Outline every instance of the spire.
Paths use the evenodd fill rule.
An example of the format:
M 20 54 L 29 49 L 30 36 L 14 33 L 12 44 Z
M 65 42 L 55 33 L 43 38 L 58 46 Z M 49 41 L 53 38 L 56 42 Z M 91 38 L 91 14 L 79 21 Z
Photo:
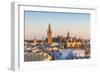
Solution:
M 69 36 L 69 32 L 68 31 L 67 36 Z
M 49 23 L 49 30 L 51 30 L 51 27 Z
M 50 23 L 48 27 L 48 32 L 51 32 L 51 28 Z
M 70 39 L 70 33 L 68 31 L 67 35 L 67 39 Z

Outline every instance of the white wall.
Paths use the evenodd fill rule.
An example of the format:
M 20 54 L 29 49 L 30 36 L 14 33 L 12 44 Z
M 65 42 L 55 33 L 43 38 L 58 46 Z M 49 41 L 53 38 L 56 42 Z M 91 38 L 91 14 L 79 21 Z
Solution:
M 11 73 L 13 72 L 8 69 L 9 67 L 10 69 L 10 62 L 11 60 L 10 61 L 11 56 L 10 58 L 11 48 L 11 37 L 10 39 L 11 35 L 11 1 L 15 1 L 13 0 L 1 0 L 0 3 L 0 73 Z M 97 41 L 97 44 L 94 45 L 97 45 L 98 53 L 97 51 L 98 55 L 98 63 L 99 67 L 92 67 L 94 66 L 88 67 L 73 67 L 58 69 L 60 70 L 56 69 L 57 68 L 50 70 L 52 69 L 47 70 L 35 71 L 35 72 L 40 73 L 50 73 L 54 72 L 59 73 L 66 73 L 70 72 L 70 73 L 74 72 L 81 73 L 79 72 L 84 73 L 88 72 L 91 73 L 97 73 L 100 71 L 97 69 L 100 69 L 100 60 L 99 56 L 100 58 L 100 52 L 99 54 L 100 50 L 99 44 L 100 38 L 99 39 L 100 35 L 100 32 L 99 34 L 100 28 L 100 7 L 99 2 L 100 4 L 99 0 L 29 0 L 32 1 L 35 3 L 40 4 L 48 4 L 48 2 L 52 4 L 54 4 L 58 5 L 58 4 L 66 6 L 66 4 L 69 5 L 71 4 L 76 5 L 91 6 L 89 5 L 96 6 L 98 8 L 97 13 L 97 21 L 98 25 L 96 25 L 97 27 L 97 34 L 96 32 L 97 36 L 96 34 L 97 38 L 96 37 Z M 28 0 L 18 0 L 21 1 L 30 1 Z M 33 73 L 34 71 L 30 71 L 28 72 Z M 23 72 L 24 73 L 25 71 Z M 29 71 L 26 71 L 27 72 Z

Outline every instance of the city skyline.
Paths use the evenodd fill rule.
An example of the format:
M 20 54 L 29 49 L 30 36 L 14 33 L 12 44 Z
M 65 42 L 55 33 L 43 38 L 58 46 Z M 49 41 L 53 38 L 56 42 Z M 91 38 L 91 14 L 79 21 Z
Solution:
M 52 12 L 40 12 L 36 11 L 38 12 L 34 11 L 36 12 L 32 11 L 34 12 L 30 11 L 26 11 L 24 12 L 25 18 L 25 39 L 33 39 L 35 37 L 38 39 L 42 39 L 40 38 L 45 37 L 46 39 L 47 35 L 48 24 L 51 24 L 52 33 L 52 37 L 57 37 L 55 36 L 61 35 L 65 37 L 67 36 L 67 32 L 70 32 L 72 37 L 76 36 L 81 38 L 90 39 L 90 14 L 82 13 L 68 13 Z

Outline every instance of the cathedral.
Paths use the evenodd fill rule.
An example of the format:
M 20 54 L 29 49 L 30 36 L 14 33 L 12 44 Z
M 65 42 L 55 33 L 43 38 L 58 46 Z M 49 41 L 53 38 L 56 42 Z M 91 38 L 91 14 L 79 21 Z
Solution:
M 69 32 L 67 33 L 66 42 L 67 48 L 81 48 L 82 44 L 82 40 L 80 39 L 76 39 L 76 37 L 72 38 L 74 37 L 71 37 Z M 53 42 L 52 35 L 51 25 L 49 23 L 47 33 L 47 43 L 50 45 L 52 45 Z
M 51 46 L 52 42 L 52 32 L 50 24 L 49 24 L 47 32 L 48 41 L 48 45 L 49 43 Z
M 76 37 L 72 38 L 71 36 L 70 38 L 70 33 L 68 31 L 67 36 L 67 48 L 81 48 L 82 44 L 82 40 L 80 39 L 76 39 Z

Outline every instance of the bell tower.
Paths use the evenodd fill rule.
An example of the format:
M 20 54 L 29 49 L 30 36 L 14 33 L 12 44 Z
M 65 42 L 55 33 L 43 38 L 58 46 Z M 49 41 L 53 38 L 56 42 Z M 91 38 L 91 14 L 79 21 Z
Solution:
M 49 24 L 47 32 L 48 42 L 48 44 L 52 44 L 52 32 L 50 24 Z

